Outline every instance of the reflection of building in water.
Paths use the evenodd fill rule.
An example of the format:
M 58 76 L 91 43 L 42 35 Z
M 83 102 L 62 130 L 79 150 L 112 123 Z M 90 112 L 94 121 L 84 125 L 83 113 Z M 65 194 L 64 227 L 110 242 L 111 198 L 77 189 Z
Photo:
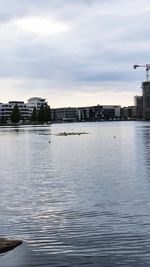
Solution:
M 143 157 L 144 161 L 142 165 L 144 165 L 141 167 L 144 167 L 146 172 L 146 175 L 148 178 L 150 182 L 150 126 L 146 125 L 148 126 L 144 126 L 140 128 L 141 130 L 142 135 L 143 139 L 143 143 L 141 147 L 143 146 Z
M 143 95 L 143 119 L 146 120 L 150 120 L 150 82 L 148 81 L 142 83 Z

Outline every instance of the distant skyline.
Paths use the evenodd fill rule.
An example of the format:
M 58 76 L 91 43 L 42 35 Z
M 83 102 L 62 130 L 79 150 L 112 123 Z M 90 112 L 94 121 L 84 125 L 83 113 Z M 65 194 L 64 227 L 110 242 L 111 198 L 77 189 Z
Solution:
M 52 107 L 72 106 L 84 106 L 102 104 L 100 105 L 109 104 L 126 106 L 133 105 L 133 96 L 141 94 L 141 83 L 145 78 L 145 69 L 134 70 L 132 65 L 150 63 L 150 57 L 149 53 L 150 41 L 149 35 L 150 33 L 149 24 L 150 2 L 147 0 L 86 0 L 18 0 L 0 0 L 0 34 L 1 38 L 0 47 L 0 102 L 7 102 L 11 100 L 26 100 L 33 96 L 39 96 L 47 99 L 49 103 Z

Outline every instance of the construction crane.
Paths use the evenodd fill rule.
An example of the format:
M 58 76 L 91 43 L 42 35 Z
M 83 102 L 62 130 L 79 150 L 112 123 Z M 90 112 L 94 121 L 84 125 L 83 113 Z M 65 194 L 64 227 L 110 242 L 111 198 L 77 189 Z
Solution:
M 139 67 L 144 67 L 146 70 L 146 81 L 149 81 L 149 76 L 150 64 L 146 64 L 144 65 L 133 65 L 133 68 L 136 69 Z

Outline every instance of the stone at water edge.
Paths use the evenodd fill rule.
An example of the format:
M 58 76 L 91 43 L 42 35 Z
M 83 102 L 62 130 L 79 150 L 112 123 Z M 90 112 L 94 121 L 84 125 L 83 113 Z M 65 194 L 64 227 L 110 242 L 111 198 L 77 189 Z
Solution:
M 0 238 L 0 253 L 4 253 L 8 251 L 13 249 L 22 244 L 22 241 L 20 240 L 9 240 L 4 238 Z

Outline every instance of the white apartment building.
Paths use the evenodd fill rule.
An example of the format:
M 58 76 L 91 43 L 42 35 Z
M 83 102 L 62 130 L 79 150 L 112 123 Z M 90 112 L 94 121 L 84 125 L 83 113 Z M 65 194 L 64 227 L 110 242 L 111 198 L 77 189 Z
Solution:
M 0 120 L 8 121 L 10 120 L 10 116 L 13 109 L 15 105 L 17 105 L 20 111 L 22 120 L 28 120 L 30 116 L 29 109 L 27 105 L 22 101 L 8 101 L 10 102 L 3 104 L 5 103 L 0 103 Z
M 45 106 L 47 105 L 46 99 L 38 97 L 31 97 L 33 98 L 29 98 L 28 101 L 27 105 L 29 109 L 30 114 L 32 114 L 33 108 L 36 107 L 37 111 L 39 110 L 42 104 Z
M 21 113 L 21 119 L 25 121 L 30 119 L 30 117 L 35 106 L 38 111 L 43 103 L 44 106 L 48 104 L 44 98 L 37 97 L 33 97 L 29 99 L 28 98 L 28 103 L 24 103 L 23 101 L 10 101 L 7 103 L 0 103 L 0 121 L 4 121 L 6 122 L 10 120 L 10 116 L 13 109 L 15 105 L 17 105 Z

